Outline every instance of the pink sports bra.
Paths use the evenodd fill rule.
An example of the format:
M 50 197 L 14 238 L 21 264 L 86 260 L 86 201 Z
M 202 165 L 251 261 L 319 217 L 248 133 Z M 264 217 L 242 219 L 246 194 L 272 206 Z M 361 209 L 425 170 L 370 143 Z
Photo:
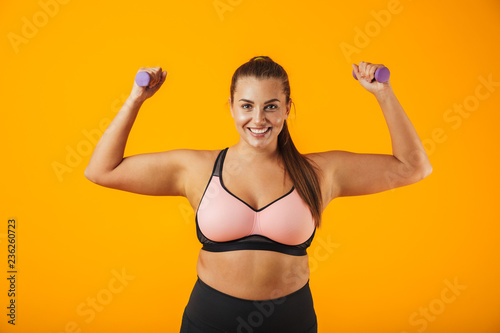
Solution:
M 289 192 L 260 209 L 256 210 L 229 191 L 224 185 L 222 177 L 222 169 L 228 147 L 221 151 L 216 160 L 211 177 L 205 189 L 195 216 L 198 240 L 203 244 L 202 249 L 212 252 L 219 252 L 250 249 L 259 250 L 275 251 L 291 255 L 301 256 L 307 254 L 306 249 L 310 246 L 316 230 L 314 220 L 307 204 L 302 200 L 294 186 Z

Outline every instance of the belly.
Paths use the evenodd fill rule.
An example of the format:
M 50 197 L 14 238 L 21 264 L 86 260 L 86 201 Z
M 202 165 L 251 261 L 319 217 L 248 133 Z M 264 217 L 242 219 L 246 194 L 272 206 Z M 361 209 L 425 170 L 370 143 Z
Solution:
M 305 285 L 309 278 L 308 256 L 293 256 L 271 251 L 251 250 L 242 250 L 226 252 L 210 252 L 200 249 L 197 265 L 197 274 L 202 281 L 221 292 L 240 298 L 254 300 L 263 300 L 282 297 L 299 289 Z

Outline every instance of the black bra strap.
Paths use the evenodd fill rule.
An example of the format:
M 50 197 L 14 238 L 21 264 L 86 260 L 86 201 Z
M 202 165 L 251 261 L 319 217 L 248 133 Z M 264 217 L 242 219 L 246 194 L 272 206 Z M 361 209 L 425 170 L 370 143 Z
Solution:
M 227 147 L 220 152 L 216 160 L 213 172 L 212 174 L 215 176 L 220 177 L 222 166 L 223 157 L 224 157 L 229 147 Z

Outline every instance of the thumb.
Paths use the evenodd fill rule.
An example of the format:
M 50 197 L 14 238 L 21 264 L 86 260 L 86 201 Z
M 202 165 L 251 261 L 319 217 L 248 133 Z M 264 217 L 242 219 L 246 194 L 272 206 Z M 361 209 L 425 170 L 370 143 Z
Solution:
M 164 71 L 163 70 L 161 78 L 159 83 L 162 84 L 163 84 L 164 80 L 165 81 L 167 74 L 167 73 L 168 72 Z
M 359 81 L 359 67 L 355 64 L 353 62 L 352 66 L 356 75 L 356 76 L 358 79 Z

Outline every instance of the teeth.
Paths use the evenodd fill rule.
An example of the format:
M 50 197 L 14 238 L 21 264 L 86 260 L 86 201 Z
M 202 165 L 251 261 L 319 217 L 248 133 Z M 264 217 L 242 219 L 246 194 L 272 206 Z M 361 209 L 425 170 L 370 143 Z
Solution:
M 252 132 L 257 134 L 261 134 L 267 131 L 268 129 L 269 128 L 265 128 L 260 130 L 249 128 Z

